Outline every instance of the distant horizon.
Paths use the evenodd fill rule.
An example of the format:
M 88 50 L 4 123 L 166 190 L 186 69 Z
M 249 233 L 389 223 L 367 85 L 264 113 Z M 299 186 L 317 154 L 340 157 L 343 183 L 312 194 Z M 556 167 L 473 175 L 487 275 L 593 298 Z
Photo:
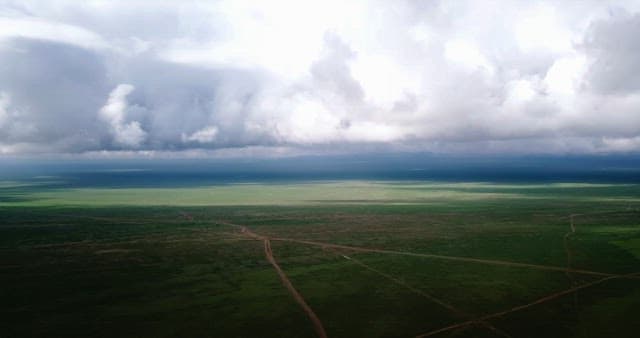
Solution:
M 516 155 L 472 156 L 417 153 L 369 153 L 364 154 L 332 155 L 311 155 L 287 157 L 209 158 L 40 158 L 0 159 L 0 180 L 14 179 L 37 181 L 42 177 L 55 176 L 69 180 L 62 185 L 81 186 L 185 186 L 247 182 L 290 181 L 329 181 L 353 180 L 495 182 L 563 182 L 640 183 L 640 157 L 620 155 L 573 155 L 569 156 L 551 155 Z

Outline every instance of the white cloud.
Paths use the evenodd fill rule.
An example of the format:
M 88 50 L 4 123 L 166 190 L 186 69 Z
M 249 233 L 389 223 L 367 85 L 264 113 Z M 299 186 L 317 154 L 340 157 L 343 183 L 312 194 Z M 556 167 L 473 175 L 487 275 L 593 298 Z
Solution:
M 7 0 L 0 5 L 0 108 L 0 141 L 4 150 L 31 152 L 55 150 L 60 152 L 141 151 L 182 151 L 246 147 L 322 149 L 336 145 L 356 148 L 368 144 L 435 151 L 474 151 L 555 152 L 640 151 L 634 139 L 640 136 L 640 84 L 640 39 L 640 4 L 636 1 L 547 1 L 525 2 L 504 0 L 488 3 L 469 0 L 451 1 L 349 1 L 305 2 L 290 0 L 258 1 L 163 1 L 101 2 Z
M 525 51 L 540 50 L 555 53 L 567 52 L 572 48 L 572 36 L 571 31 L 564 26 L 557 13 L 557 9 L 550 5 L 538 3 L 524 10 L 516 22 L 515 31 L 518 46 Z
M 389 56 L 381 55 L 360 55 L 354 62 L 352 67 L 354 79 L 357 80 L 364 90 L 368 102 L 390 109 L 396 101 L 401 99 L 406 92 L 416 92 L 419 88 L 419 81 L 412 72 L 394 62 Z
M 6 17 L 0 17 L 0 41 L 15 38 L 24 38 L 55 41 L 79 46 L 84 48 L 99 49 L 108 48 L 107 42 L 95 33 L 83 28 L 63 23 L 54 22 L 37 18 L 29 17 L 20 18 Z
M 208 143 L 214 142 L 218 133 L 218 128 L 214 126 L 208 126 L 193 133 L 189 135 L 183 133 L 181 137 L 183 142 L 187 142 Z
M 533 80 L 525 79 L 520 79 L 509 82 L 507 85 L 507 98 L 506 102 L 515 105 L 525 103 L 535 98 L 538 94 L 535 87 L 536 87 Z
M 451 40 L 445 43 L 445 51 L 444 53 L 446 58 L 451 61 L 459 64 L 468 69 L 473 70 L 481 69 L 487 71 L 489 74 L 493 74 L 493 67 L 482 53 L 470 42 L 462 40 Z
M 562 95 L 574 95 L 580 88 L 581 81 L 585 73 L 587 65 L 587 60 L 585 56 L 580 54 L 564 57 L 563 57 L 556 60 L 546 73 L 544 80 L 548 90 L 552 93 Z
M 346 132 L 345 139 L 354 142 L 394 142 L 402 140 L 406 131 L 401 128 L 389 125 L 385 123 L 364 121 L 366 122 L 351 124 Z
M 119 84 L 110 94 L 107 103 L 100 109 L 99 114 L 102 119 L 109 123 L 114 140 L 119 145 L 130 147 L 139 147 L 146 137 L 147 133 L 140 127 L 140 123 L 137 121 L 126 122 L 126 116 L 128 107 L 127 96 L 136 88 L 129 84 Z
M 0 128 L 2 128 L 9 118 L 9 111 L 10 99 L 8 94 L 4 92 L 0 92 Z

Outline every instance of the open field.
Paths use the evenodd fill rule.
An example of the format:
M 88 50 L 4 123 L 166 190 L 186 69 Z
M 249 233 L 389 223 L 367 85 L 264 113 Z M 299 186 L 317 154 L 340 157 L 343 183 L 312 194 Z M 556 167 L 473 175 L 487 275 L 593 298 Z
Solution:
M 237 184 L 206 187 L 159 188 L 68 188 L 46 183 L 1 182 L 0 196 L 0 337 L 188 337 L 311 337 L 316 336 L 347 337 L 636 337 L 640 327 L 637 315 L 640 310 L 640 187 L 636 185 L 574 184 L 514 184 L 350 181 L 322 183 Z

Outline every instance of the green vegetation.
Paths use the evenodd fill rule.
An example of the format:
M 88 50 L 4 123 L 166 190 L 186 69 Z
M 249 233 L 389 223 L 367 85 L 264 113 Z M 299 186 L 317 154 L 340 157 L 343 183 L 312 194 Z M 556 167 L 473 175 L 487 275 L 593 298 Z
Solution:
M 173 189 L 66 189 L 0 181 L 0 337 L 188 337 L 312 337 L 315 333 L 304 311 L 289 294 L 265 256 L 263 241 L 228 223 L 246 226 L 252 233 L 270 238 L 275 259 L 324 325 L 329 337 L 410 337 L 518 307 L 571 288 L 581 288 L 521 309 L 438 333 L 435 337 L 496 337 L 500 331 L 514 337 L 635 337 L 640 328 L 635 316 L 640 308 L 640 281 L 627 275 L 640 271 L 640 187 L 633 185 L 555 184 L 504 185 L 479 183 L 381 182 L 347 182 L 284 184 L 245 184 Z M 380 251 L 352 250 L 339 245 Z M 509 265 L 509 261 L 529 265 Z

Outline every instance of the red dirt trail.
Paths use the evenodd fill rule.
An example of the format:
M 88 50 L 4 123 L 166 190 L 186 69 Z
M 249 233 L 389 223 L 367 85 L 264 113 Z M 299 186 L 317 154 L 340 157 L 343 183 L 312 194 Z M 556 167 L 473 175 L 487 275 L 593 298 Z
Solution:
M 282 283 L 307 315 L 311 321 L 318 337 L 322 338 L 326 338 L 328 337 L 322 323 L 319 318 L 312 309 L 306 302 L 302 296 L 295 288 L 284 272 L 278 264 L 272 252 L 270 239 L 265 236 L 259 235 L 253 232 L 245 226 L 231 223 L 218 221 L 217 223 L 232 226 L 240 229 L 242 233 L 250 238 L 263 241 L 264 245 L 264 250 L 266 258 L 276 271 L 280 278 Z
M 343 245 L 320 242 L 287 238 L 272 237 L 271 240 L 298 243 L 323 247 L 349 250 L 359 252 L 371 252 L 385 254 L 401 255 L 417 257 L 431 258 L 445 260 L 504 266 L 527 268 L 542 270 L 568 272 L 590 275 L 594 275 L 608 277 L 621 277 L 635 279 L 639 278 L 625 275 L 619 275 L 594 271 L 578 269 L 571 269 L 564 267 L 515 262 L 467 257 L 449 256 L 430 254 L 408 252 L 380 249 L 360 247 Z
M 311 308 L 305 301 L 301 294 L 296 290 L 284 272 L 277 263 L 274 257 L 271 248 L 270 240 L 265 238 L 264 241 L 265 254 L 268 260 L 277 272 L 283 284 L 288 290 L 297 302 L 302 308 L 312 322 L 317 335 L 322 338 L 327 338 L 326 332 L 320 320 Z
M 569 216 L 570 226 L 570 230 L 565 234 L 563 238 L 564 248 L 566 253 L 567 259 L 567 269 L 571 269 L 573 260 L 573 252 L 572 247 L 570 243 L 570 239 L 576 232 L 574 221 L 574 217 L 581 215 L 579 214 L 570 214 Z M 572 286 L 577 286 L 578 284 L 576 280 L 571 273 L 567 270 L 566 275 L 570 282 Z M 573 292 L 574 302 L 574 307 L 578 309 L 578 292 Z

